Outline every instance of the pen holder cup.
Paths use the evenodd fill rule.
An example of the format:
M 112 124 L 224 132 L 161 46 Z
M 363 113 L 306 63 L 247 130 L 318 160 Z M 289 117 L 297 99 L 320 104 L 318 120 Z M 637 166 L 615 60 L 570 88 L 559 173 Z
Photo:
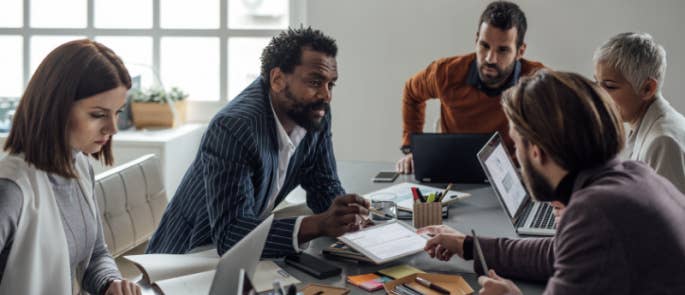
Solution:
M 442 206 L 441 202 L 431 202 L 425 203 L 421 202 L 417 202 L 413 204 L 413 226 L 418 229 L 419 228 L 431 225 L 441 225 L 443 221 Z

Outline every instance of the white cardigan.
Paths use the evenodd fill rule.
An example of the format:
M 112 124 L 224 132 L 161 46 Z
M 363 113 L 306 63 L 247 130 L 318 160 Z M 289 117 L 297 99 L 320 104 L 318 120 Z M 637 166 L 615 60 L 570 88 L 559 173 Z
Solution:
M 624 150 L 621 155 L 622 159 L 643 161 L 653 168 L 657 173 L 671 181 L 681 192 L 685 193 L 685 117 L 679 113 L 662 96 L 657 96 L 656 100 L 651 104 L 638 125 L 636 133 L 629 137 Z
M 61 214 L 55 199 L 53 191 L 46 172 L 35 168 L 24 161 L 23 155 L 8 155 L 0 160 L 0 178 L 4 178 L 14 181 L 22 191 L 23 201 L 20 218 L 0 286 L 0 294 L 72 294 L 73 290 L 67 241 L 62 224 Z M 97 213 L 93 197 L 93 181 L 90 177 L 88 159 L 81 153 L 75 153 L 75 166 L 79 177 L 78 182 L 92 212 L 95 217 Z M 76 269 L 76 277 L 80 282 L 87 265 L 78 265 Z

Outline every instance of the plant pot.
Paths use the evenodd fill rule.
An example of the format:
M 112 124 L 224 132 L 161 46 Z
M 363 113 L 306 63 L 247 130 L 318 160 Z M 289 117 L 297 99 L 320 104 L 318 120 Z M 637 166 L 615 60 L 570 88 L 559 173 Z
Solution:
M 172 106 L 176 113 L 175 121 L 171 109 L 167 103 L 155 103 L 133 102 L 132 101 L 131 108 L 134 126 L 138 129 L 153 127 L 159 127 L 170 128 L 175 127 L 185 122 L 186 112 L 186 100 L 173 102 Z

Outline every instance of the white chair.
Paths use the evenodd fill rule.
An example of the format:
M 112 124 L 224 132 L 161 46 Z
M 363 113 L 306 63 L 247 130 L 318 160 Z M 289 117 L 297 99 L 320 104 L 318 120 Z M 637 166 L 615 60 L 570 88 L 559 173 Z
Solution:
M 112 256 L 116 257 L 148 241 L 154 231 L 157 227 L 168 202 L 159 165 L 159 159 L 154 154 L 149 154 L 109 170 L 100 174 L 96 175 L 95 193 L 99 209 L 105 239 Z

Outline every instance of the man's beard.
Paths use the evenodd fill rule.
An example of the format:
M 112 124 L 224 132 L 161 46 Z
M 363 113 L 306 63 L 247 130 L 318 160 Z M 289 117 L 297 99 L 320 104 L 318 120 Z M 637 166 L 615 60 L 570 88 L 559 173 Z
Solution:
M 478 74 L 481 81 L 484 84 L 488 87 L 492 88 L 496 85 L 500 86 L 502 82 L 510 77 L 514 69 L 516 63 L 514 60 L 509 66 L 504 69 L 502 69 L 495 64 L 490 64 L 486 63 L 478 64 Z M 497 73 L 497 75 L 493 77 L 485 76 L 481 70 L 488 68 L 494 69 Z
M 293 104 L 285 113 L 298 125 L 308 131 L 317 131 L 321 130 L 323 123 L 323 118 L 318 118 L 314 117 L 313 112 L 323 109 L 326 115 L 330 112 L 330 104 L 322 99 L 311 103 L 303 103 L 301 99 L 296 98 L 294 94 L 290 92 L 289 87 L 286 86 L 285 91 L 285 97 Z
M 524 182 L 530 193 L 533 199 L 539 202 L 547 202 L 556 200 L 554 189 L 548 182 L 541 173 L 540 173 L 533 168 L 529 158 L 525 157 L 527 158 L 521 160 L 522 168 L 522 173 L 524 180 Z

